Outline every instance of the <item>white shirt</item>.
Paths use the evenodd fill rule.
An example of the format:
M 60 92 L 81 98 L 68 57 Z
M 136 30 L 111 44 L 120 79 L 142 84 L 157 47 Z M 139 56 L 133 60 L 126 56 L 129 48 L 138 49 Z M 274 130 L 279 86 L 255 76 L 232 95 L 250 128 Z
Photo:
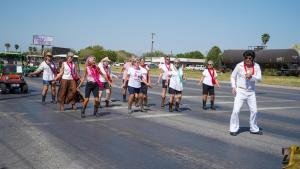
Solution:
M 102 62 L 101 61 L 98 65 L 99 69 L 100 67 L 100 71 L 101 71 L 103 75 L 101 76 L 100 77 L 100 81 L 102 82 L 106 82 L 108 81 L 104 78 L 108 75 L 106 74 L 108 73 L 111 77 L 111 69 L 108 65 L 107 69 L 107 73 L 106 72 L 105 70 Z
M 209 72 L 208 73 L 208 69 L 205 69 L 202 74 L 203 76 L 203 84 L 209 85 L 210 86 L 214 86 L 212 83 L 212 78 Z M 217 73 L 215 69 L 214 70 L 214 78 L 217 79 Z
M 136 69 L 133 67 L 131 67 L 129 68 L 127 73 L 130 77 L 129 76 L 128 86 L 136 88 L 140 88 L 141 86 L 142 73 L 141 69 Z
M 69 80 L 73 80 L 73 78 L 71 74 L 71 70 L 70 67 L 69 67 L 67 62 L 63 62 L 64 69 L 64 73 L 63 74 L 62 79 Z M 72 63 L 73 74 L 75 74 L 75 65 L 76 64 Z
M 48 64 L 44 61 L 39 65 L 39 66 L 37 70 L 39 71 L 43 71 L 43 80 L 49 81 L 54 80 L 55 77 L 53 76 L 55 76 L 52 71 Z M 55 65 L 52 63 L 50 64 L 53 69 L 55 68 Z
M 171 67 L 174 65 L 170 63 L 170 65 L 168 66 L 165 64 L 160 64 L 159 67 L 163 72 L 162 79 L 165 80 L 166 80 L 168 75 L 171 70 Z
M 246 74 L 244 66 L 244 62 L 241 62 L 237 64 L 231 75 L 231 82 L 232 88 L 239 88 L 244 89 L 250 91 L 255 91 L 255 83 L 259 81 L 261 81 L 262 77 L 261 74 L 261 70 L 259 64 L 255 63 L 254 64 L 254 74 L 253 74 L 251 79 L 247 79 L 245 75 Z M 252 67 L 251 70 L 252 72 Z
M 181 67 L 178 69 L 174 68 L 176 67 L 172 65 L 171 70 L 172 71 L 169 71 L 170 80 L 169 87 L 178 91 L 183 91 L 183 68 Z

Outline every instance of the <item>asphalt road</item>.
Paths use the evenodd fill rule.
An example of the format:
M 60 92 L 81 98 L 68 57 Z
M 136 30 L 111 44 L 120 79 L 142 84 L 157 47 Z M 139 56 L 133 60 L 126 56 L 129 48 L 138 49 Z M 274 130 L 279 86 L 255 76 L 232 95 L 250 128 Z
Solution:
M 92 117 L 92 101 L 87 109 L 88 117 L 81 120 L 79 109 L 75 112 L 69 109 L 65 112 L 58 112 L 58 106 L 50 103 L 50 94 L 46 105 L 41 104 L 41 91 L 42 83 L 40 78 L 27 78 L 30 89 L 30 94 L 16 94 L 0 95 L 0 168 L 13 169 L 49 169 L 57 168 L 72 169 L 152 169 L 209 169 L 214 168 L 235 169 L 268 169 L 281 168 L 281 148 L 295 144 L 300 145 L 300 90 L 266 87 L 257 87 L 258 114 L 258 124 L 264 130 L 264 135 L 250 135 L 249 130 L 249 112 L 245 103 L 240 115 L 241 133 L 235 137 L 229 135 L 229 122 L 233 104 L 233 98 L 229 84 L 222 84 L 221 88 L 216 90 L 216 111 L 202 111 L 201 87 L 197 85 L 195 81 L 187 81 L 184 85 L 184 96 L 181 107 L 182 112 L 169 113 L 166 109 L 160 110 L 160 86 L 155 86 L 149 92 L 149 109 L 146 113 L 136 112 L 131 115 L 127 115 L 127 104 L 120 101 L 121 99 L 120 80 L 116 81 L 113 90 L 113 101 L 111 107 L 100 109 L 104 116 L 98 118 Z

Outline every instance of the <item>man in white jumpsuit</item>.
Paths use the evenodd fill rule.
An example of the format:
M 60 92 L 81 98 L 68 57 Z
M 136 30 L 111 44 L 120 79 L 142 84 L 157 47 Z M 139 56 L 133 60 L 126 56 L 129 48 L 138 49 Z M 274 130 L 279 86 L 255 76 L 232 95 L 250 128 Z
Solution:
M 230 135 L 235 136 L 238 134 L 239 128 L 239 119 L 238 115 L 243 104 L 245 100 L 248 105 L 250 112 L 250 121 L 249 119 L 250 127 L 250 133 L 255 134 L 262 135 L 263 133 L 257 125 L 256 117 L 257 113 L 257 107 L 255 89 L 255 83 L 261 80 L 261 70 L 258 64 L 254 62 L 255 54 L 253 50 L 248 50 L 243 53 L 244 61 L 237 64 L 231 75 L 232 92 L 235 96 L 234 105 L 230 121 Z

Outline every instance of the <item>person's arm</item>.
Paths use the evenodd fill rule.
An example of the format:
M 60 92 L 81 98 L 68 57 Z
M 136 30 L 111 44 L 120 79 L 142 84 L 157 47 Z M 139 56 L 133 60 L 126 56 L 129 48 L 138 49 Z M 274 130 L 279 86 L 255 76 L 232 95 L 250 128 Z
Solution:
M 62 68 L 61 66 L 59 74 L 58 73 L 55 79 L 56 80 L 57 80 L 63 76 L 64 70 L 64 66 L 62 64 Z
M 256 73 L 255 71 L 254 75 L 252 75 L 250 80 L 253 81 L 254 81 L 258 82 L 262 80 L 261 71 L 260 66 L 258 65 L 256 66 L 255 67 Z
M 217 77 L 218 79 L 218 75 L 216 71 L 217 70 L 214 70 L 215 72 L 215 79 L 216 85 L 219 89 L 220 87 Z
M 84 71 L 84 72 L 83 76 L 82 76 L 79 84 L 77 88 L 78 89 L 79 89 L 85 80 L 87 75 L 87 67 Z
M 79 79 L 80 77 L 80 72 L 79 65 L 74 63 L 75 65 L 75 72 L 78 77 Z
M 111 85 L 112 85 L 112 82 L 109 81 L 107 74 L 103 67 L 104 66 L 101 66 L 99 67 L 101 72 L 102 72 L 102 76 L 103 75 L 105 80 Z
M 28 74 L 28 76 L 31 76 L 39 74 L 44 70 L 44 68 L 42 64 L 40 64 L 40 65 L 37 69 L 37 70 Z
M 124 83 L 122 84 L 122 88 L 127 87 L 128 83 L 127 83 L 129 79 L 130 75 L 131 74 L 127 74 L 124 80 Z
M 160 70 L 161 70 L 160 73 L 159 78 L 158 78 L 157 83 L 158 85 L 162 77 L 164 72 L 163 71 L 161 67 Z
M 236 89 L 237 85 L 236 87 L 236 81 L 238 70 L 238 64 L 233 71 L 230 78 L 231 79 L 232 93 L 233 94 L 235 95 L 236 93 Z
M 202 75 L 199 80 L 198 85 L 202 85 L 203 83 L 203 82 L 205 75 L 205 69 L 202 73 Z

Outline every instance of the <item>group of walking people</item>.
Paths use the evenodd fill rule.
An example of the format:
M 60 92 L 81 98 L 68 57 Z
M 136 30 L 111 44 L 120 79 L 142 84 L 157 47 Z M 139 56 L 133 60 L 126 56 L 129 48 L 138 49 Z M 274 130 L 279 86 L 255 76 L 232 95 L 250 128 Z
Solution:
M 105 90 L 106 94 L 105 101 L 105 106 L 109 107 L 111 95 L 113 80 L 119 78 L 111 72 L 110 61 L 108 57 L 103 58 L 99 64 L 96 63 L 96 58 L 91 55 L 87 57 L 84 71 L 80 78 L 80 72 L 77 64 L 73 61 L 74 53 L 68 52 L 66 60 L 58 70 L 52 60 L 52 54 L 48 51 L 45 56 L 45 61 L 43 61 L 35 72 L 29 74 L 30 76 L 38 74 L 43 71 L 43 79 L 42 102 L 44 105 L 49 85 L 51 87 L 52 99 L 52 103 L 56 104 L 56 95 L 60 110 L 63 111 L 65 110 L 64 104 L 71 104 L 74 111 L 77 108 L 76 103 L 82 102 L 81 115 L 82 119 L 86 117 L 85 111 L 88 105 L 91 93 L 93 93 L 94 99 L 94 105 L 93 116 L 102 116 L 98 111 L 100 106 L 102 94 Z M 257 110 L 255 90 L 255 83 L 261 80 L 261 71 L 259 65 L 254 62 L 255 55 L 254 51 L 248 50 L 243 53 L 244 60 L 236 66 L 231 75 L 231 80 L 232 92 L 235 96 L 234 105 L 230 121 L 230 135 L 237 136 L 239 129 L 239 119 L 238 115 L 242 106 L 246 100 L 250 110 L 250 134 L 263 134 L 257 125 L 256 118 Z M 143 58 L 134 57 L 124 64 L 121 71 L 123 75 L 122 87 L 123 102 L 127 102 L 126 97 L 128 91 L 128 114 L 134 113 L 132 106 L 134 102 L 141 112 L 145 112 L 145 106 L 148 106 L 148 88 L 152 88 L 150 75 L 150 71 Z M 171 64 L 170 56 L 164 56 L 164 63 L 159 66 L 160 72 L 156 85 L 161 82 L 162 89 L 161 98 L 161 108 L 165 108 L 166 104 L 166 93 L 169 92 L 169 99 L 168 108 L 169 112 L 177 111 L 181 111 L 180 107 L 183 91 L 183 82 L 187 79 L 183 67 L 178 57 Z M 216 110 L 215 104 L 215 86 L 220 88 L 217 72 L 213 67 L 213 61 L 209 60 L 207 63 L 207 67 L 203 72 L 198 84 L 202 86 L 202 109 L 205 110 L 209 109 Z M 84 98 L 80 93 L 80 88 L 86 80 Z M 60 81 L 60 86 L 56 94 L 56 81 Z M 210 107 L 207 106 L 208 95 L 210 98 Z

